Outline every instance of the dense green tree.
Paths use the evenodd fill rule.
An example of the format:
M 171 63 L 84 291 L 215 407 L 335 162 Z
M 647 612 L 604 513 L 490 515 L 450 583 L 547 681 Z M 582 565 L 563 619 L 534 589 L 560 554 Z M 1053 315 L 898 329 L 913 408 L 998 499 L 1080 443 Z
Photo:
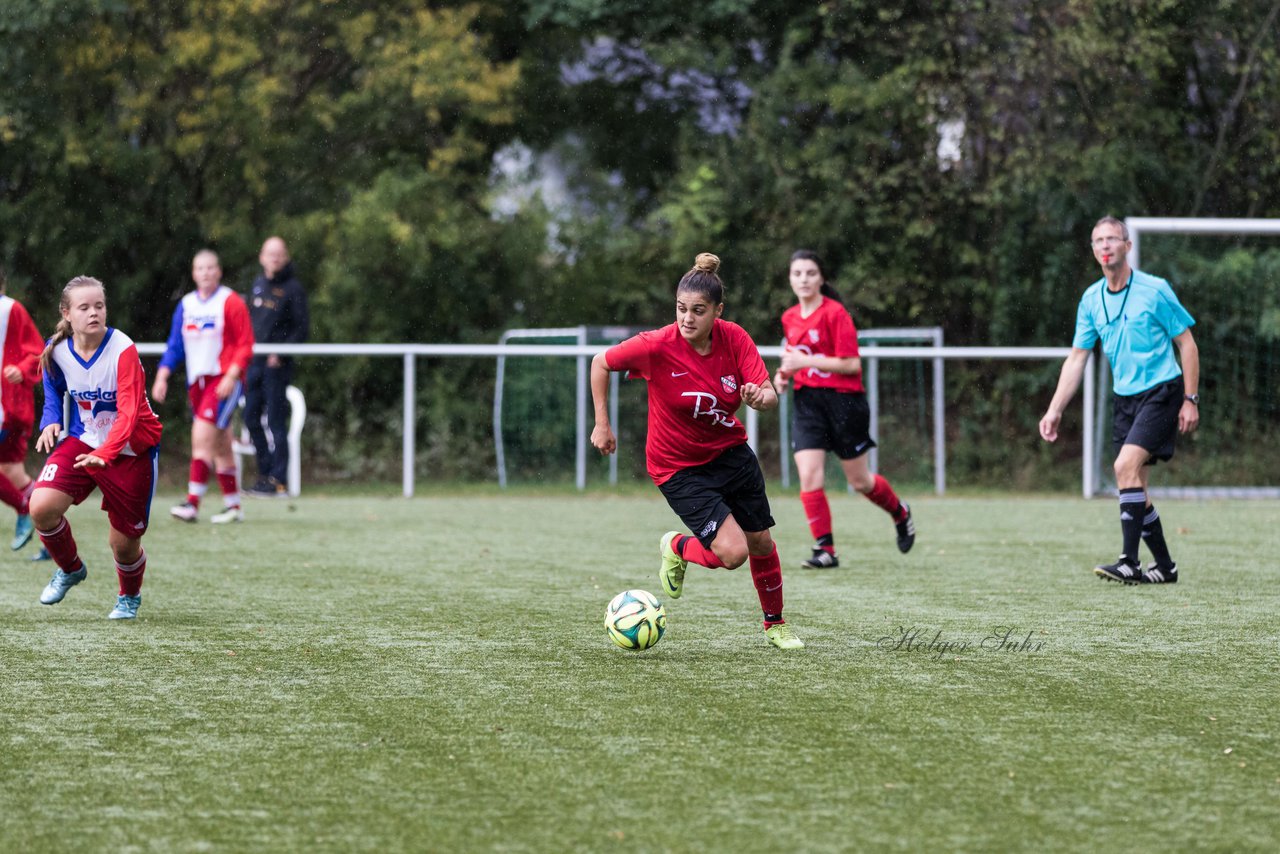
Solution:
M 861 326 L 941 325 L 954 344 L 1065 344 L 1079 290 L 1097 274 L 1084 240 L 1097 215 L 1280 216 L 1280 0 L 976 2 L 886 4 L 857 0 L 715 0 L 700 4 L 631 0 L 526 0 L 522 3 L 295 0 L 284 5 L 234 0 L 10 0 L 0 17 L 0 261 L 47 328 L 59 284 L 80 271 L 106 278 L 116 319 L 141 338 L 160 338 L 195 247 L 217 247 L 232 285 L 247 286 L 263 236 L 285 234 L 316 306 L 315 340 L 490 340 L 507 326 L 666 322 L 673 283 L 702 249 L 724 256 L 730 314 L 764 342 L 776 339 L 778 313 L 790 300 L 783 273 L 790 250 L 803 245 L 824 254 Z M 1207 339 L 1234 353 L 1274 334 L 1274 263 L 1221 254 L 1239 241 L 1146 252 L 1148 266 L 1180 277 Z M 320 395 L 361 405 L 316 409 L 315 426 L 330 446 L 354 449 L 337 466 L 354 469 L 393 445 L 399 382 L 369 361 L 320 363 L 308 380 Z M 484 398 L 491 364 L 424 364 L 425 460 L 445 473 L 476 474 L 489 464 L 483 409 L 458 402 L 457 387 Z M 956 365 L 950 385 L 983 416 L 977 435 L 1019 435 L 1051 370 Z M 1273 361 L 1222 363 L 1206 349 L 1206 383 L 1235 382 L 1258 405 L 1231 415 L 1241 426 L 1266 409 Z M 1224 271 L 1251 278 L 1263 320 L 1238 303 L 1194 296 L 1196 287 L 1225 287 Z M 978 467 L 980 447 L 960 464 Z

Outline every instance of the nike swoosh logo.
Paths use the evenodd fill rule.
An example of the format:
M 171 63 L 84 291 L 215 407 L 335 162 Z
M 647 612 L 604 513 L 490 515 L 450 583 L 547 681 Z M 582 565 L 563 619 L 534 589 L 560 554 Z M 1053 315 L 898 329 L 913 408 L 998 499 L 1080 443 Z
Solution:
M 676 378 L 687 375 L 690 372 L 672 372 L 671 375 L 672 378 Z

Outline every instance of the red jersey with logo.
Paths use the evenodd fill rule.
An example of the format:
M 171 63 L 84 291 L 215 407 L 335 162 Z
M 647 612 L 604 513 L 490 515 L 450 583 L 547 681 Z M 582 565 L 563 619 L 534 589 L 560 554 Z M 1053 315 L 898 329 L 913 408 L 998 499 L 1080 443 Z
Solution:
M 782 323 L 788 348 L 811 355 L 839 358 L 854 358 L 859 356 L 857 335 L 851 316 L 842 304 L 835 300 L 824 297 L 818 308 L 806 317 L 802 316 L 802 307 L 798 304 L 786 310 L 782 316 Z M 861 373 L 851 375 L 806 368 L 796 372 L 791 379 L 795 388 L 830 388 L 842 392 L 864 392 Z
M 0 423 L 9 420 L 30 424 L 35 420 L 33 387 L 41 378 L 40 357 L 44 348 L 44 342 L 25 308 L 11 297 L 0 295 L 0 367 L 16 366 L 23 375 L 20 382 L 11 383 L 0 377 Z
M 747 442 L 746 428 L 735 414 L 742 404 L 741 385 L 747 382 L 764 385 L 769 375 L 755 343 L 744 329 L 732 322 L 716 319 L 712 329 L 711 350 L 705 357 L 694 350 L 681 335 L 676 324 L 640 334 L 605 351 L 606 362 L 611 370 L 628 371 L 631 375 L 648 381 L 648 427 L 646 459 L 648 473 L 659 486 L 679 471 L 707 463 L 728 449 Z

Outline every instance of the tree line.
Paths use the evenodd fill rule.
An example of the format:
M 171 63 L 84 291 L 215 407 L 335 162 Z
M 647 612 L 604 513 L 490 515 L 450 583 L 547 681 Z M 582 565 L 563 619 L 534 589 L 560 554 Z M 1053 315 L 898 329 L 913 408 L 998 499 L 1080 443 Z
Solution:
M 1280 1 L 1071 0 L 916 3 L 587 0 L 479 2 L 13 0 L 0 14 L 0 262 L 43 328 L 52 327 L 61 284 L 84 272 L 106 281 L 113 321 L 139 340 L 161 340 L 198 248 L 218 250 L 230 285 L 247 289 L 263 237 L 285 235 L 312 299 L 314 341 L 495 341 L 503 328 L 669 321 L 672 286 L 699 250 L 723 256 L 728 315 L 765 343 L 777 340 L 779 313 L 790 302 L 785 259 L 798 246 L 823 254 L 859 326 L 942 326 L 952 345 L 1066 345 L 1080 290 L 1098 276 L 1085 242 L 1098 215 L 1280 217 Z M 1207 391 L 1238 400 L 1220 414 L 1237 430 L 1265 431 L 1275 416 L 1280 307 L 1276 254 L 1264 242 L 1168 240 L 1143 245 L 1148 269 L 1170 277 L 1203 327 Z M 321 404 L 314 427 L 327 447 L 350 449 L 325 460 L 336 473 L 373 473 L 396 441 L 399 380 L 371 361 L 309 362 L 303 377 Z M 422 465 L 445 476 L 482 477 L 492 469 L 483 389 L 492 387 L 492 364 L 424 364 Z M 1046 388 L 1046 366 L 955 368 L 949 395 L 979 396 L 984 429 L 948 427 L 981 450 L 984 435 L 1022 435 L 1027 396 Z M 1072 448 L 1015 453 L 1024 469 Z

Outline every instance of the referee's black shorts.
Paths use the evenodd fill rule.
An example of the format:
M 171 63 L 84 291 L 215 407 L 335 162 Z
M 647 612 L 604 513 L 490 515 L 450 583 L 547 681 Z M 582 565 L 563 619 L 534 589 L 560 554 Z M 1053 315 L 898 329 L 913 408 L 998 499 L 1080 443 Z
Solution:
M 1174 456 L 1179 414 L 1184 398 L 1183 378 L 1179 376 L 1135 395 L 1128 396 L 1114 395 L 1113 450 L 1117 457 L 1124 444 L 1139 445 L 1152 455 L 1151 463 L 1157 460 L 1169 461 Z
M 870 411 L 864 392 L 841 392 L 827 388 L 798 388 L 794 394 L 794 408 L 792 416 L 791 443 L 793 451 L 817 449 L 834 452 L 840 459 L 849 460 L 860 456 L 876 446 L 869 433 Z
M 722 524 L 731 513 L 744 532 L 757 532 L 772 528 L 775 524 L 765 492 L 765 483 L 758 459 L 746 443 L 726 450 L 710 462 L 678 472 L 658 487 L 670 506 L 705 547 L 710 548 Z

